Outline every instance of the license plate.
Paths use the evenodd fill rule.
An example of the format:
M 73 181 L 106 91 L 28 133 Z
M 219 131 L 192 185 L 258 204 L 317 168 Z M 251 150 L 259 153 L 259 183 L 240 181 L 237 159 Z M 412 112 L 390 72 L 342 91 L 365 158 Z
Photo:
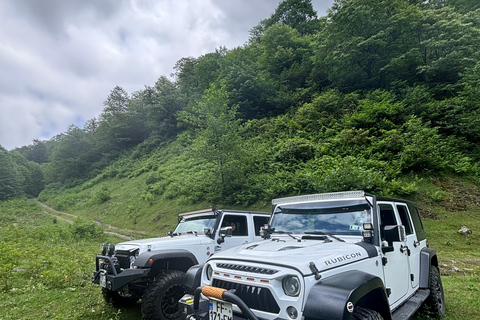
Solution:
M 106 274 L 104 273 L 100 273 L 100 285 L 105 288 L 107 287 L 106 280 Z
M 216 300 L 214 300 L 213 299 L 209 301 L 209 320 L 233 320 L 232 304 L 228 302 Z

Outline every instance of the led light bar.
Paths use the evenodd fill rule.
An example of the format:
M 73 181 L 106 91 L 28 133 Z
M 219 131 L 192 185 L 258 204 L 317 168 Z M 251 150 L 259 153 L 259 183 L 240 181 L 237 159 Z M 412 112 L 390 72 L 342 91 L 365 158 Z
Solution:
M 347 191 L 343 192 L 326 193 L 307 195 L 288 197 L 276 199 L 272 199 L 272 205 L 276 205 L 288 203 L 294 203 L 311 201 L 328 200 L 336 200 L 358 198 L 364 198 L 366 194 L 364 191 Z
M 181 213 L 178 214 L 178 216 L 184 216 L 193 214 L 202 213 L 213 212 L 212 208 L 208 209 L 205 209 L 193 211 Z

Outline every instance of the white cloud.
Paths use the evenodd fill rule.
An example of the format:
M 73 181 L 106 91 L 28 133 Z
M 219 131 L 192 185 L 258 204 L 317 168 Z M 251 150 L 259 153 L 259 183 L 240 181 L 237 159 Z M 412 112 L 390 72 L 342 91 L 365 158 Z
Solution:
M 231 49 L 246 43 L 251 28 L 272 14 L 280 1 L 263 0 L 69 0 L 2 0 L 0 4 L 0 94 L 0 145 L 8 149 L 30 144 L 33 139 L 49 139 L 55 135 L 66 131 L 70 124 L 83 125 L 85 121 L 99 115 L 103 107 L 103 101 L 117 84 L 130 93 L 153 84 L 162 75 L 170 76 L 176 62 L 183 57 L 197 57 L 223 46 Z M 321 17 L 334 0 L 313 0 L 314 5 Z

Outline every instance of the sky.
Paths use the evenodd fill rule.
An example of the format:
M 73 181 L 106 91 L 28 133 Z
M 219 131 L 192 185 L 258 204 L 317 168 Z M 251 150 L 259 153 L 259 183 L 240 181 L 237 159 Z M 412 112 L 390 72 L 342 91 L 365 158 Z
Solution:
M 82 128 L 86 121 L 99 116 L 103 108 L 103 102 L 115 86 L 120 86 L 130 94 L 147 86 L 152 86 L 160 76 L 170 76 L 177 61 L 185 57 L 198 57 L 223 46 L 229 49 L 244 45 L 248 40 L 250 29 L 272 14 L 281 0 L 18 0 L 1 0 L 0 5 L 0 145 L 8 150 L 32 144 L 33 139 L 47 140 L 67 130 L 73 124 Z M 334 0 L 311 0 L 319 18 L 326 15 Z

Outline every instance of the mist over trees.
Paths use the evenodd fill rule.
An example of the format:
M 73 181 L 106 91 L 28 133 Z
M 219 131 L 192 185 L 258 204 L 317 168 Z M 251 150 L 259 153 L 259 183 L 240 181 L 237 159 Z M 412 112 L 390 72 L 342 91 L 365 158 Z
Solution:
M 336 0 L 325 17 L 317 17 L 310 0 L 284 0 L 270 16 L 251 29 L 249 43 L 233 49 L 223 48 L 196 58 L 188 56 L 177 61 L 173 78 L 160 75 L 156 83 L 130 94 L 118 85 L 106 97 L 102 113 L 79 128 L 73 125 L 65 132 L 47 141 L 34 140 L 33 144 L 8 152 L 0 147 L 0 201 L 24 194 L 36 197 L 46 184 L 53 188 L 74 186 L 95 177 L 119 158 L 127 156 L 137 159 L 156 157 L 163 165 L 151 165 L 152 177 L 145 191 L 151 195 L 185 196 L 194 201 L 204 198 L 239 203 L 248 203 L 278 195 L 305 192 L 339 191 L 354 188 L 390 193 L 401 192 L 397 179 L 404 174 L 465 174 L 480 179 L 480 2 L 473 0 Z M 185 164 L 168 171 L 169 161 Z M 178 172 L 188 172 L 197 168 L 186 177 Z M 168 160 L 167 153 L 178 158 Z

